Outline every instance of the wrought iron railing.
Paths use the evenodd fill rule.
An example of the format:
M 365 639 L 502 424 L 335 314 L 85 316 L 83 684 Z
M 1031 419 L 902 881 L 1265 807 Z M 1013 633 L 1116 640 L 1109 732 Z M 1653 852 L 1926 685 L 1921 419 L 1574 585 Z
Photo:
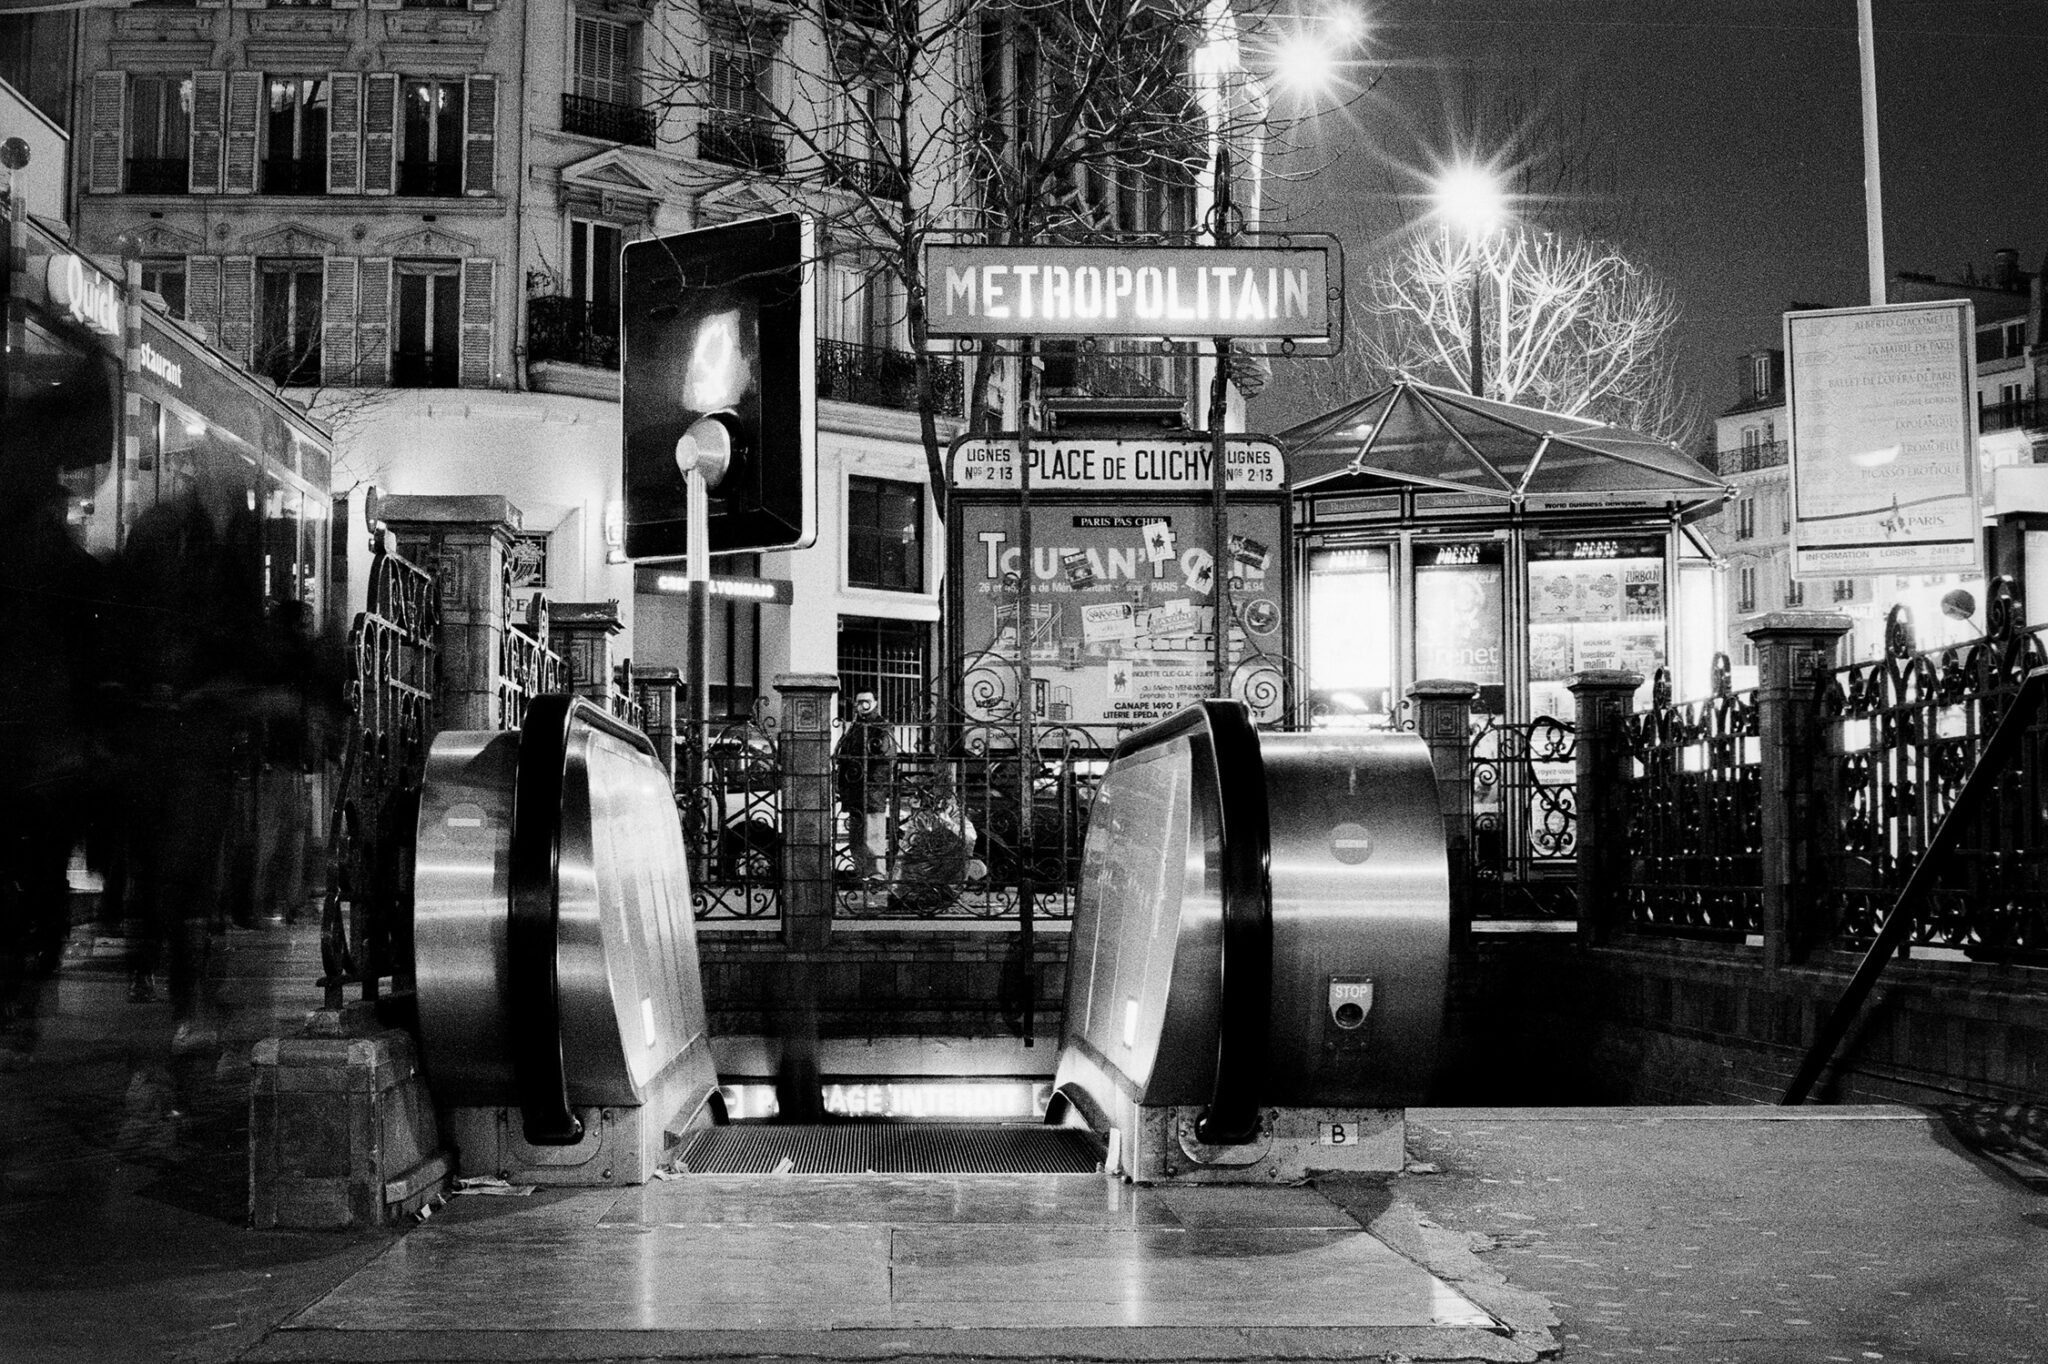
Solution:
M 2001 579 L 1993 588 L 1984 638 L 1924 654 L 1915 651 L 1909 621 L 1895 607 L 1885 657 L 1836 670 L 1824 680 L 1816 700 L 1820 733 L 1811 839 L 1821 911 L 1850 945 L 1869 943 L 2029 670 L 2048 661 L 2039 630 L 2022 626 L 2009 586 Z M 2048 965 L 2048 725 L 2036 723 L 1971 825 L 1907 940 L 1911 946 L 1957 949 L 1974 958 Z
M 427 749 L 436 728 L 434 704 L 437 670 L 438 596 L 432 574 L 383 549 L 380 542 L 369 570 L 366 605 L 349 633 L 348 732 L 339 790 L 332 816 L 322 924 L 323 985 L 328 1008 L 341 1008 L 348 987 L 359 986 L 364 999 L 376 999 L 388 981 L 394 994 L 410 989 L 410 888 L 399 849 L 410 845 Z
M 1980 434 L 2007 430 L 2048 425 L 2048 413 L 2038 398 L 2026 398 L 1979 407 L 1978 416 Z
M 1617 897 L 1625 923 L 1642 932 L 1736 940 L 1760 931 L 1763 790 L 1755 692 L 1733 692 L 1727 655 L 1715 658 L 1712 693 L 1705 699 L 1679 703 L 1671 701 L 1669 669 L 1658 669 L 1653 708 L 1625 717 L 1620 737 L 1633 769 L 1618 801 L 1632 869 Z
M 1756 444 L 1708 451 L 1705 463 L 1718 474 L 1725 475 L 1740 472 L 1754 472 L 1787 464 L 1789 459 L 1789 444 L 1781 439 Z
M 1576 862 L 1578 816 L 1576 776 L 1577 732 L 1573 722 L 1541 715 L 1526 724 L 1490 718 L 1474 734 L 1471 765 L 1473 813 L 1467 905 L 1474 920 L 1570 920 L 1577 917 Z
M 566 690 L 569 673 L 564 659 L 549 647 L 548 614 L 544 599 L 536 596 L 529 607 L 525 629 L 512 623 L 508 583 L 505 589 L 507 599 L 506 626 L 500 638 L 500 667 L 497 688 L 496 724 L 499 729 L 517 729 L 523 721 L 527 704 L 536 696 Z
M 127 163 L 127 191 L 134 194 L 189 194 L 189 180 L 190 162 L 186 157 L 174 158 L 128 158 Z
M 317 195 L 327 193 L 328 165 L 324 154 L 316 157 L 297 158 L 286 156 L 267 158 L 261 163 L 262 193 L 273 195 Z
M 906 352 L 836 340 L 820 340 L 817 344 L 817 397 L 912 412 L 919 408 L 914 356 Z M 935 409 L 941 415 L 958 414 L 964 397 L 963 371 L 958 361 L 933 357 L 931 361 Z
M 878 198 L 896 201 L 904 196 L 907 181 L 901 169 L 895 162 L 880 158 L 852 156 L 827 152 L 823 158 L 825 180 L 828 184 L 865 193 Z
M 782 175 L 786 167 L 786 144 L 765 121 L 743 115 L 711 114 L 699 125 L 697 132 L 697 154 L 699 159 L 776 176 Z
M 622 144 L 650 148 L 656 147 L 656 122 L 654 113 L 648 109 L 565 92 L 562 98 L 562 124 L 565 132 L 598 138 Z
M 795 824 L 782 741 L 773 716 L 758 715 L 714 722 L 703 737 L 687 724 L 680 729 L 683 747 L 702 751 L 702 783 L 694 790 L 688 789 L 689 762 L 677 764 L 678 802 L 691 862 L 693 912 L 700 921 L 765 921 L 780 917 L 787 841 Z
M 1043 356 L 1043 386 L 1048 390 L 1070 391 L 1097 397 L 1176 397 L 1175 361 L 1170 357 L 1142 356 L 1108 352 L 1048 349 Z
M 529 361 L 559 361 L 613 370 L 619 369 L 619 321 L 617 304 L 599 304 L 571 297 L 547 295 L 527 299 L 527 357 Z

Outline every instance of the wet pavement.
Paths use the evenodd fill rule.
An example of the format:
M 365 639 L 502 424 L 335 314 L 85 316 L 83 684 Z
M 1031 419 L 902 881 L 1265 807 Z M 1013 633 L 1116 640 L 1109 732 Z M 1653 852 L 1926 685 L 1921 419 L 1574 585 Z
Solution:
M 28 1067 L 0 1075 L 0 1358 L 8 1361 L 850 1358 L 1241 1359 L 1668 1359 L 1714 1361 L 2048 1361 L 2048 1196 L 1952 1141 L 1943 1125 L 1908 1109 L 1412 1110 L 1409 1172 L 1392 1178 L 1333 1177 L 1294 1189 L 1135 1190 L 1091 1176 L 691 1177 L 634 1190 L 543 1191 L 526 1198 L 461 1198 L 402 1233 L 253 1232 L 245 1227 L 248 1049 L 257 1038 L 292 1031 L 317 1000 L 315 934 L 304 924 L 231 931 L 215 942 L 216 1032 L 175 1038 L 166 1004 L 130 1002 L 118 946 L 78 935 Z

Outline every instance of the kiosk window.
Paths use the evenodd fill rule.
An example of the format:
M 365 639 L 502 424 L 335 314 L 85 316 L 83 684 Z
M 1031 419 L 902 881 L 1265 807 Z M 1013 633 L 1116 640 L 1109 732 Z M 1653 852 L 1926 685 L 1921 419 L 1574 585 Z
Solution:
M 1383 723 L 1391 716 L 1393 668 L 1391 552 L 1384 546 L 1315 550 L 1308 558 L 1308 647 L 1309 681 L 1317 716 L 1324 724 Z
M 1643 676 L 1641 696 L 1647 697 L 1654 671 L 1664 664 L 1668 613 L 1662 541 L 1636 538 L 1541 541 L 1531 546 L 1529 567 L 1531 707 L 1534 714 L 1571 716 L 1574 704 L 1566 683 L 1574 673 L 1590 670 L 1624 670 Z
M 1414 580 L 1416 679 L 1452 679 L 1472 682 L 1481 688 L 1473 706 L 1478 714 L 1501 714 L 1505 708 L 1504 619 L 1502 606 L 1503 548 L 1498 540 L 1417 545 Z

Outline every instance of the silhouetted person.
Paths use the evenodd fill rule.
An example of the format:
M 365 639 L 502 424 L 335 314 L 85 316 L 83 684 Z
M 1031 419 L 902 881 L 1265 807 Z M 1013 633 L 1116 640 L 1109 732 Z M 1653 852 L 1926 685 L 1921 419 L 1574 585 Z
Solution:
M 856 877 L 874 885 L 887 881 L 887 830 L 896 746 L 890 726 L 880 712 L 873 691 L 856 693 L 853 717 L 843 735 L 836 754 L 836 783 L 840 802 L 847 813 Z
M 70 495 L 56 480 L 24 471 L 19 479 L 0 480 L 0 1067 L 25 1065 L 35 1044 L 44 992 L 56 973 L 69 927 L 68 861 L 85 828 L 93 755 L 89 729 L 96 679 L 97 620 L 103 586 L 100 566 L 83 548 L 69 527 Z

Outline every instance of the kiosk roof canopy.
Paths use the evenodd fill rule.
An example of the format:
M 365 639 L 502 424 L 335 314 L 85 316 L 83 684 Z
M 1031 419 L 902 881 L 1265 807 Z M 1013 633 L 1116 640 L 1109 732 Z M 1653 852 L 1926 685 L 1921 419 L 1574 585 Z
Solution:
M 1504 504 L 1539 508 L 1656 507 L 1694 516 L 1714 509 L 1728 492 L 1725 482 L 1667 442 L 1623 428 L 1404 380 L 1281 433 L 1297 494 L 1358 494 L 1416 488 L 1496 498 Z

